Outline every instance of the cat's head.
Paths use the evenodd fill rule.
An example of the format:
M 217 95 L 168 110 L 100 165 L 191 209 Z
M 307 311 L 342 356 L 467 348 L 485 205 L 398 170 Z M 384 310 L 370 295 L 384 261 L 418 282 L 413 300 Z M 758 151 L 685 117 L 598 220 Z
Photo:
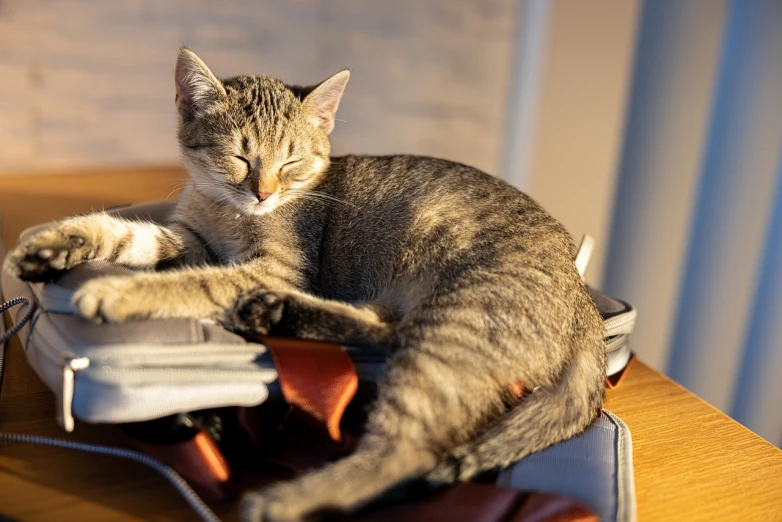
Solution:
M 258 215 L 266 213 L 305 194 L 317 181 L 328 166 L 330 149 L 329 134 L 334 126 L 334 117 L 350 73 L 345 69 L 314 87 L 290 87 L 271 77 L 255 76 L 241 76 L 219 80 L 198 56 L 187 48 L 181 48 L 175 70 L 176 102 L 179 118 L 179 141 L 183 159 L 198 190 L 216 199 L 230 203 L 243 215 Z

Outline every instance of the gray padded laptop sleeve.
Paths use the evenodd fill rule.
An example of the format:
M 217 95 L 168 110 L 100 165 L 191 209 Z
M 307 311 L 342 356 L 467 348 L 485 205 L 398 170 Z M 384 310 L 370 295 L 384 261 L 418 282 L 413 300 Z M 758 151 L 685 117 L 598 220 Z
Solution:
M 633 522 L 636 518 L 636 509 L 632 454 L 632 444 L 629 430 L 623 421 L 605 409 L 602 417 L 597 419 L 580 435 L 530 455 L 500 473 L 497 480 L 498 485 L 525 491 L 537 491 L 566 495 L 591 508 L 604 521 Z

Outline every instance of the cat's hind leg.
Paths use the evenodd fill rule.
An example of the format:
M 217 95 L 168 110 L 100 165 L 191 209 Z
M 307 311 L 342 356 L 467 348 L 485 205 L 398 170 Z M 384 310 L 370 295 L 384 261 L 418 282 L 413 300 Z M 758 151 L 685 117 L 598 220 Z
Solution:
M 467 479 L 481 471 L 508 465 L 524 456 L 579 433 L 594 417 L 602 397 L 602 386 L 594 386 L 603 371 L 601 356 L 582 352 L 566 367 L 555 385 L 537 391 L 505 415 L 497 417 L 498 403 L 487 399 L 486 395 L 501 396 L 488 382 L 456 372 L 427 355 L 412 353 L 398 353 L 393 362 L 390 381 L 381 393 L 368 422 L 368 432 L 352 455 L 293 481 L 246 495 L 243 504 L 243 519 L 249 521 L 281 522 L 305 520 L 320 514 L 342 513 L 360 508 L 395 486 L 424 475 L 433 482 L 444 483 Z M 471 435 L 472 429 L 493 416 L 495 420 L 476 434 Z
M 480 372 L 466 372 L 445 357 L 437 356 L 436 347 L 426 348 L 420 344 L 420 349 L 407 347 L 393 354 L 377 400 L 370 413 L 365 434 L 354 453 L 336 462 L 301 477 L 246 496 L 243 504 L 244 520 L 275 522 L 306 520 L 320 514 L 349 512 L 362 507 L 395 487 L 420 477 L 433 469 L 446 451 L 464 441 L 489 419 L 498 414 L 501 408 L 501 398 L 490 377 Z

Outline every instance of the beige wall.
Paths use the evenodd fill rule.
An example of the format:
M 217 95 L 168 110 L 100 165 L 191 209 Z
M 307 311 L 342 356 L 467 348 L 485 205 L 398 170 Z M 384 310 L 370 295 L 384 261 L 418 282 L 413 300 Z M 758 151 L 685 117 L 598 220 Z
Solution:
M 90 167 L 166 164 L 178 161 L 174 135 L 172 72 L 176 49 L 183 42 L 193 47 L 220 76 L 242 73 L 274 74 L 290 82 L 313 83 L 348 65 L 353 71 L 334 136 L 335 152 L 393 153 L 404 152 L 442 156 L 497 173 L 507 87 L 510 72 L 516 2 L 512 0 L 413 0 L 364 2 L 360 0 L 310 1 L 164 1 L 4 0 L 0 4 L 0 173 L 75 169 Z
M 621 150 L 628 91 L 630 87 L 639 3 L 635 0 L 593 0 L 586 2 L 556 0 L 548 3 L 548 33 L 543 44 L 543 65 L 540 75 L 539 97 L 537 101 L 528 178 L 522 187 L 563 223 L 577 239 L 586 232 L 596 239 L 596 247 L 587 274 L 588 281 L 600 284 L 605 254 L 608 247 L 611 214 L 619 158 Z

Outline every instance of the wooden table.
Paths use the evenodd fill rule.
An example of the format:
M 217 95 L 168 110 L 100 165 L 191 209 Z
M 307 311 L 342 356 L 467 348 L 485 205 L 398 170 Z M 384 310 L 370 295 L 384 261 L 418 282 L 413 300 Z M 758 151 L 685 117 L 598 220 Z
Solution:
M 675 520 L 782 521 L 782 452 L 676 384 L 637 361 L 619 388 L 609 392 L 605 406 L 625 420 L 632 433 L 639 521 Z M 194 520 L 194 516 L 175 491 L 155 473 L 139 465 L 109 458 L 38 446 L 0 445 L 0 514 L 27 521 L 67 521 Z M 29 225 L 88 210 L 175 196 L 185 176 L 178 167 L 140 171 L 61 175 L 0 177 L 0 210 L 4 219 L 2 234 L 5 245 L 12 246 L 20 231 Z M 6 379 L 0 403 L 0 431 L 54 436 L 113 445 L 122 440 L 114 427 L 77 424 L 75 432 L 68 436 L 56 425 L 53 396 L 26 363 L 20 345 L 15 340 L 9 348 Z M 216 507 L 218 514 L 228 521 L 237 518 L 231 506 Z

